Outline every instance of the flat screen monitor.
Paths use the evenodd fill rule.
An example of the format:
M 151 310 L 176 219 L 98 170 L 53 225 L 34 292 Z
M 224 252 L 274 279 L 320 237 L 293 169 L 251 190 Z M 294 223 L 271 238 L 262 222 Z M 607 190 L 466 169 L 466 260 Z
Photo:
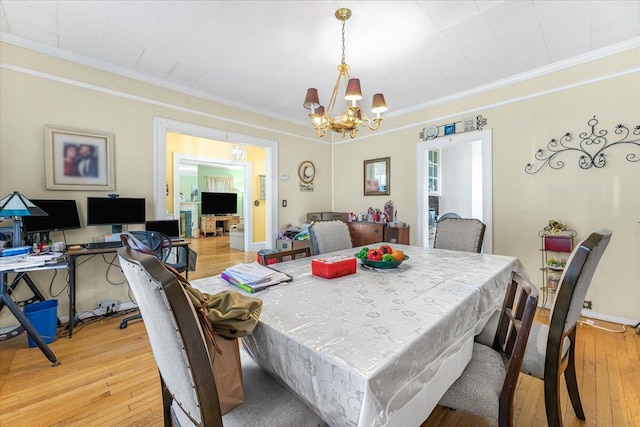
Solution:
M 112 233 L 118 233 L 122 232 L 122 224 L 141 224 L 145 223 L 146 217 L 145 202 L 145 198 L 107 198 L 87 197 L 87 225 L 110 225 L 112 228 Z
M 237 214 L 237 193 L 207 192 L 201 192 L 201 213 L 204 215 L 222 215 Z
M 155 220 L 153 221 L 147 221 L 145 224 L 145 229 L 148 231 L 153 231 L 161 233 L 171 238 L 178 238 L 180 235 L 179 220 Z
M 30 199 L 36 206 L 40 208 L 48 214 L 47 216 L 28 216 L 22 217 L 22 220 L 25 233 L 47 233 L 53 231 L 76 229 L 80 229 L 81 227 L 77 206 L 75 200 L 35 199 Z

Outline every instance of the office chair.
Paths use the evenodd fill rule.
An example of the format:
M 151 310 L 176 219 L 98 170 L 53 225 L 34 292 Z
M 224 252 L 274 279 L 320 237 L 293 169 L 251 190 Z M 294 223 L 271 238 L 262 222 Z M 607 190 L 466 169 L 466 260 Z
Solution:
M 193 305 L 175 276 L 166 269 L 156 257 L 135 250 L 129 247 L 118 248 L 121 267 L 135 296 L 144 317 L 150 320 L 144 323 L 160 374 L 165 426 L 215 426 L 236 427 L 254 425 L 274 425 L 308 427 L 328 426 L 308 406 L 276 381 L 256 364 L 245 351 L 241 350 L 242 375 L 246 401 L 222 417 L 211 362 L 212 355 L 208 352 L 203 331 Z
M 477 219 L 459 218 L 440 218 L 437 223 L 434 240 L 434 248 L 439 249 L 446 249 L 479 253 L 481 252 L 486 225 Z
M 473 351 L 471 360 L 461 375 L 440 400 L 440 405 L 474 414 L 488 419 L 497 420 L 500 427 L 508 427 L 513 425 L 513 400 L 523 359 L 538 301 L 537 289 L 525 278 L 514 272 L 506 293 L 499 317 L 498 327 L 495 332 L 493 346 L 489 347 L 478 343 L 473 343 Z
M 172 267 L 180 273 L 184 273 L 188 279 L 188 262 L 172 263 L 167 262 L 172 250 L 172 245 L 171 240 L 168 236 L 156 231 L 131 231 L 126 233 L 121 233 L 121 239 L 125 245 L 135 250 L 146 254 L 155 256 L 164 263 Z M 128 322 L 134 320 L 143 318 L 140 312 L 138 314 L 124 318 L 119 325 L 120 329 L 124 329 L 128 326 Z

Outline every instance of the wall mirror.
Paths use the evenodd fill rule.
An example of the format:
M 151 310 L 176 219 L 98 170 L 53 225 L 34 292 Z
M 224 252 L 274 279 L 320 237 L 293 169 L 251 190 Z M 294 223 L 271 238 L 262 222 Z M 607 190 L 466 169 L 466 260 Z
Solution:
M 374 159 L 364 161 L 364 196 L 381 195 L 390 195 L 390 157 Z

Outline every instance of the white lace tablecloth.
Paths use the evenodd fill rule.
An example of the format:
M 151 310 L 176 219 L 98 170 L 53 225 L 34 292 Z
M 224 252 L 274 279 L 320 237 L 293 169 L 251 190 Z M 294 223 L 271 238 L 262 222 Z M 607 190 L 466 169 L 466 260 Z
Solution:
M 398 425 L 393 416 L 424 388 L 433 387 L 435 403 L 460 373 L 469 359 L 468 354 L 460 369 L 446 385 L 437 387 L 430 385 L 430 381 L 447 359 L 461 350 L 481 328 L 488 315 L 500 306 L 512 271 L 524 271 L 517 258 L 395 245 L 403 249 L 410 258 L 397 269 L 373 270 L 359 266 L 356 274 L 330 280 L 312 276 L 309 258 L 273 265 L 278 269 L 293 276 L 294 280 L 251 295 L 263 299 L 263 310 L 259 324 L 252 335 L 243 339 L 246 348 L 261 366 L 279 378 L 308 403 L 332 426 L 365 426 Z M 233 288 L 218 276 L 193 281 L 193 285 L 204 292 L 212 293 Z M 358 249 L 349 249 L 335 254 L 354 254 Z

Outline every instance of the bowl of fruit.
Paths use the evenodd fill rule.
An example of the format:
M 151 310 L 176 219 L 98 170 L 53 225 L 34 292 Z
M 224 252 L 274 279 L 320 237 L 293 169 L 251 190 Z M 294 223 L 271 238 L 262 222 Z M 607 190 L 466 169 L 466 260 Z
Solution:
M 403 253 L 403 250 L 395 249 L 388 245 L 382 245 L 377 248 L 364 247 L 354 256 L 361 261 L 363 265 L 374 268 L 385 269 L 397 268 L 404 260 L 409 259 L 409 257 Z

